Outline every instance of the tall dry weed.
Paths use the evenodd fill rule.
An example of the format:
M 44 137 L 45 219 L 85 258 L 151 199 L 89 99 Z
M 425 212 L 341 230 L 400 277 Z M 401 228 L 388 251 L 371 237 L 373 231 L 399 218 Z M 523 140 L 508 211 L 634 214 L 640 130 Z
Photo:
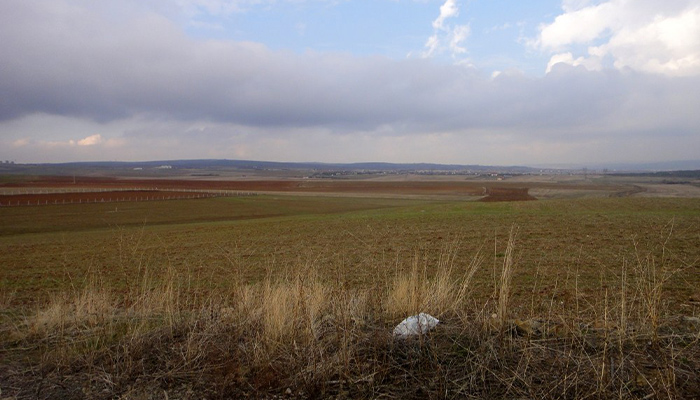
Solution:
M 456 241 L 443 248 L 434 267 L 430 268 L 427 259 L 415 255 L 410 269 L 407 274 L 397 274 L 390 283 L 388 289 L 388 295 L 385 301 L 385 312 L 392 318 L 404 317 L 424 312 L 439 316 L 448 313 L 457 313 L 462 310 L 471 291 L 472 278 L 482 263 L 482 259 L 478 252 L 460 272 L 456 270 L 455 262 L 460 242 Z M 432 270 L 436 271 L 431 274 Z
M 634 245 L 636 261 L 634 265 L 634 281 L 636 292 L 636 296 L 640 304 L 637 311 L 640 330 L 644 333 L 652 336 L 654 340 L 658 340 L 658 330 L 663 313 L 664 313 L 662 299 L 665 284 L 676 271 L 673 271 L 668 263 L 666 243 L 662 244 L 662 253 L 660 258 L 655 257 L 650 251 L 645 254 L 640 254 L 640 250 L 636 241 Z
M 501 272 L 497 287 L 498 294 L 496 314 L 497 323 L 499 328 L 503 328 L 507 322 L 509 309 L 513 271 L 515 260 L 514 258 L 515 242 L 518 231 L 518 226 L 512 225 L 510 231 L 506 249 L 504 254 Z

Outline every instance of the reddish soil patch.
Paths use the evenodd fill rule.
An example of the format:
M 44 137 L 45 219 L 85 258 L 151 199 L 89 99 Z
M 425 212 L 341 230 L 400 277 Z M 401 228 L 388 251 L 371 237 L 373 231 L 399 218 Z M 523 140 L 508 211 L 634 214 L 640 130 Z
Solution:
M 528 194 L 529 188 L 487 188 L 487 196 L 479 200 L 483 202 L 493 202 L 516 201 L 528 201 L 537 200 L 536 198 Z

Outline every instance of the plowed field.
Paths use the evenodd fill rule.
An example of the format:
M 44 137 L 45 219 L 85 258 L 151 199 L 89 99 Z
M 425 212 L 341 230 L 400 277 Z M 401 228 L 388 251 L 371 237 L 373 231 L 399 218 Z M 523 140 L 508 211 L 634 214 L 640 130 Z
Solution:
M 583 190 L 599 192 L 603 197 L 620 195 L 628 192 L 630 188 L 624 185 L 566 184 L 542 182 L 450 181 L 429 181 L 316 180 L 312 179 L 282 180 L 224 180 L 125 179 L 94 177 L 40 177 L 0 184 L 0 205 L 27 205 L 96 202 L 160 200 L 256 193 L 347 194 L 409 196 L 443 196 L 479 199 L 486 201 L 514 201 L 537 200 L 527 192 L 531 189 L 549 189 L 579 191 Z

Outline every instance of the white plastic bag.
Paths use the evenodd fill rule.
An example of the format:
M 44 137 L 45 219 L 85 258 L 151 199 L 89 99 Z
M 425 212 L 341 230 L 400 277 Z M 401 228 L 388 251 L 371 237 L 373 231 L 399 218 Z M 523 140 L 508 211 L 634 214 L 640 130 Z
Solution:
M 394 328 L 393 334 L 395 337 L 404 338 L 417 335 L 424 334 L 436 326 L 440 321 L 427 313 L 420 313 L 420 314 L 412 316 L 405 319 Z

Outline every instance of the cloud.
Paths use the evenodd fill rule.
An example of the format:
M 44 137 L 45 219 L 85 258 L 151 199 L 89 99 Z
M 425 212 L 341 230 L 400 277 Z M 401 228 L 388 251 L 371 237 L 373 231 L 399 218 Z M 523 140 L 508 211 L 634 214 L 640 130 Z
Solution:
M 438 17 L 433 21 L 432 25 L 435 30 L 442 30 L 446 29 L 444 24 L 446 19 L 455 17 L 459 15 L 459 10 L 457 6 L 456 0 L 446 0 L 444 4 L 440 8 L 440 13 Z
M 22 147 L 30 145 L 30 140 L 26 138 L 22 138 L 13 141 L 12 144 L 15 147 Z
M 35 146 L 49 148 L 64 148 L 80 146 L 81 147 L 86 147 L 99 145 L 105 143 L 100 134 L 95 134 L 76 141 L 72 139 L 66 140 L 38 140 L 31 138 L 22 138 L 14 140 L 11 144 L 15 147 L 22 147 Z M 122 141 L 117 139 L 108 141 L 108 145 L 113 146 Z
M 697 158 L 700 93 L 700 76 L 650 74 L 641 69 L 595 67 L 593 54 L 578 54 L 575 49 L 547 47 L 556 62 L 542 78 L 508 71 L 492 76 L 467 66 L 449 65 L 422 58 L 395 60 L 377 56 L 359 57 L 347 54 L 275 51 L 257 43 L 187 38 L 180 26 L 162 14 L 141 9 L 116 15 L 102 2 L 84 2 L 23 0 L 0 3 L 0 149 L 11 149 L 14 159 L 32 162 L 98 159 L 245 158 L 303 161 L 430 161 L 468 163 L 574 162 L 593 157 L 623 157 L 627 160 Z M 459 52 L 470 31 L 451 24 L 446 16 L 436 40 L 441 51 Z M 646 147 L 628 150 L 630 142 L 644 143 Z M 608 57 L 611 50 L 602 49 L 599 58 Z M 684 8 L 670 15 L 682 16 Z
M 551 59 L 547 69 L 557 60 L 571 64 L 597 68 L 607 60 L 612 66 L 619 69 L 630 68 L 641 71 L 676 76 L 700 75 L 700 3 L 696 0 L 679 0 L 674 2 L 610 0 L 595 4 L 588 1 L 563 1 L 564 13 L 556 17 L 552 23 L 540 26 L 540 35 L 531 44 L 542 51 L 556 53 Z M 566 60 L 561 55 L 575 50 L 579 53 Z
M 589 58 L 581 57 L 574 59 L 571 52 L 562 53 L 553 55 L 547 65 L 546 73 L 550 73 L 555 64 L 564 63 L 573 66 L 577 66 L 581 65 L 585 67 L 590 70 L 601 70 L 602 66 L 599 58 L 593 57 Z
M 186 14 L 193 15 L 197 15 L 201 14 L 217 16 L 227 16 L 233 14 L 246 12 L 254 8 L 267 8 L 273 6 L 277 3 L 291 3 L 295 4 L 310 3 L 326 3 L 335 4 L 339 0 L 178 0 L 175 2 Z
M 77 145 L 82 146 L 93 146 L 101 143 L 102 142 L 102 138 L 100 134 L 97 134 L 89 136 L 77 141 Z
M 462 47 L 462 43 L 466 40 L 470 33 L 470 27 L 467 25 L 458 25 L 453 29 L 449 47 L 453 55 L 454 54 L 459 54 L 466 53 L 466 48 Z
M 592 2 L 592 0 L 563 0 L 562 3 L 562 8 L 564 11 L 571 12 L 576 11 L 589 6 Z
M 502 31 L 510 29 L 513 27 L 513 24 L 512 24 L 508 22 L 502 24 L 493 26 L 487 29 L 486 31 L 487 33 L 499 31 Z
M 453 58 L 466 52 L 466 48 L 461 44 L 467 39 L 471 32 L 469 25 L 448 24 L 446 20 L 459 16 L 459 8 L 456 0 L 446 0 L 440 8 L 439 16 L 432 22 L 433 34 L 429 37 L 424 46 L 425 49 L 422 55 L 426 58 L 432 57 L 445 51 L 449 51 Z

